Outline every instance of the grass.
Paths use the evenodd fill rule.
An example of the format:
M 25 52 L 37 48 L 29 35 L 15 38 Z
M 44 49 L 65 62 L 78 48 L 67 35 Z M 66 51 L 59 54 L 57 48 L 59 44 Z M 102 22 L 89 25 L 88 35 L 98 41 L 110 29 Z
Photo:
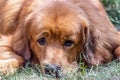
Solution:
M 103 2 L 103 6 L 104 5 L 109 16 L 111 21 L 116 25 L 120 25 L 120 0 L 100 0 Z
M 83 67 L 83 64 L 80 64 L 81 67 L 80 67 L 79 71 L 76 71 L 67 73 L 67 75 L 60 79 L 57 79 L 58 80 L 120 80 L 120 65 L 119 60 L 118 60 L 111 62 L 107 64 L 94 67 L 88 68 L 87 69 L 84 65 Z M 4 75 L 1 75 L 2 79 L 0 80 L 57 80 L 54 78 L 51 77 L 47 78 L 42 76 L 40 71 L 39 66 L 31 66 L 27 65 L 27 66 L 24 67 L 26 68 L 22 68 L 15 73 L 15 74 L 3 76 Z

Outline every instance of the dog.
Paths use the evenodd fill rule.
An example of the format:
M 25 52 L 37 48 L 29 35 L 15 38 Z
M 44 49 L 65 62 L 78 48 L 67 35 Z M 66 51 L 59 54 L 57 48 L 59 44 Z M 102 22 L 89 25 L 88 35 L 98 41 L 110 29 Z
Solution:
M 53 71 L 58 75 L 57 71 L 67 69 L 72 69 L 78 65 L 76 64 L 80 63 L 80 59 L 81 60 L 87 64 L 88 66 L 95 65 L 103 64 L 111 61 L 120 57 L 120 37 L 119 33 L 110 21 L 102 5 L 99 0 L 0 0 L 0 71 L 3 73 L 10 73 L 19 68 L 25 65 L 27 61 L 29 61 L 34 64 L 39 64 L 44 67 L 41 68 L 43 73 L 48 74 L 50 74 L 50 71 Z M 73 65 L 71 67 L 71 64 L 75 64 Z M 82 55 L 81 59 L 80 55 Z

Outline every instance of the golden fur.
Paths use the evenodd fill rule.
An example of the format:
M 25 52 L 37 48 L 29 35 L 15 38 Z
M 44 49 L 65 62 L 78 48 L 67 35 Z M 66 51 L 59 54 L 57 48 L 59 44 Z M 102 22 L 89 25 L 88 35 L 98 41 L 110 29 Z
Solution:
M 101 4 L 98 0 L 0 0 L 0 71 L 4 72 L 8 72 L 17 68 L 24 65 L 24 64 L 28 60 L 35 64 L 45 65 L 46 64 L 54 64 L 58 65 L 63 68 L 63 66 L 69 66 L 75 61 L 79 62 L 79 58 L 80 52 L 83 56 L 82 60 L 88 64 L 89 65 L 93 65 L 102 64 L 113 60 L 114 59 L 119 58 L 120 54 L 120 36 L 118 32 L 109 20 Z M 38 42 L 38 40 L 42 38 L 46 38 L 46 44 L 41 46 Z M 71 46 L 66 46 L 65 42 L 69 40 L 73 42 Z

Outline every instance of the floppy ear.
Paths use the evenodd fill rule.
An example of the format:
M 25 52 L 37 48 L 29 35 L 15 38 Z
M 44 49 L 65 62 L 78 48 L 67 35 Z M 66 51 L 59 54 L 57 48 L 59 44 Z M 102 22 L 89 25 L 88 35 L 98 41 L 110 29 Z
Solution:
M 83 44 L 84 42 L 83 48 L 83 52 L 82 53 L 83 59 L 87 64 L 91 64 L 91 63 L 94 58 L 95 49 L 96 43 L 95 38 L 93 32 L 95 31 L 91 31 L 89 27 L 88 26 L 84 26 L 82 30 L 82 33 L 83 37 L 82 35 L 83 39 Z
M 25 60 L 29 61 L 31 58 L 31 50 L 29 45 L 29 41 L 27 39 L 25 45 L 26 43 L 26 45 L 25 49 L 26 47 L 24 55 Z
M 20 24 L 19 24 L 17 29 L 16 30 L 15 34 L 14 35 L 15 39 L 14 37 L 13 42 L 16 44 L 12 44 L 13 46 L 14 51 L 21 56 L 24 57 L 25 60 L 28 60 L 29 59 L 31 54 L 30 51 L 28 40 L 25 29 L 23 23 L 22 23 Z
M 33 63 L 37 63 L 37 60 L 35 59 L 37 59 L 35 55 L 34 55 L 32 50 L 30 46 L 30 42 L 32 39 L 31 35 L 32 33 L 30 31 L 30 27 L 32 24 L 33 20 L 29 17 L 33 16 L 31 14 L 29 15 L 28 16 L 25 20 L 24 25 L 24 29 L 26 41 L 26 48 L 25 59 L 31 61 Z
M 30 36 L 28 34 L 28 27 L 26 27 L 31 25 L 28 23 L 27 24 L 25 20 L 23 27 L 24 25 L 23 33 L 24 31 L 24 37 L 25 41 L 24 39 L 26 47 L 26 48 L 24 56 L 25 59 L 30 61 L 32 54 L 32 52 L 30 46 L 30 42 L 29 38 Z

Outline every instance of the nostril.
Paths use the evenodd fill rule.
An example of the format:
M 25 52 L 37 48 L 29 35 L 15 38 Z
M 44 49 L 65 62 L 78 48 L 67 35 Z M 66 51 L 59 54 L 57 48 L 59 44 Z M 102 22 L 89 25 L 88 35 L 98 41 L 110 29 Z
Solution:
M 55 65 L 49 65 L 51 64 L 45 66 L 45 74 L 57 77 L 60 77 L 61 75 L 60 71 L 61 73 L 61 68 L 59 66 Z
M 57 66 L 55 66 L 57 70 L 61 70 L 61 67 Z
M 49 65 L 46 65 L 45 68 L 45 74 L 50 74 L 50 69 Z

